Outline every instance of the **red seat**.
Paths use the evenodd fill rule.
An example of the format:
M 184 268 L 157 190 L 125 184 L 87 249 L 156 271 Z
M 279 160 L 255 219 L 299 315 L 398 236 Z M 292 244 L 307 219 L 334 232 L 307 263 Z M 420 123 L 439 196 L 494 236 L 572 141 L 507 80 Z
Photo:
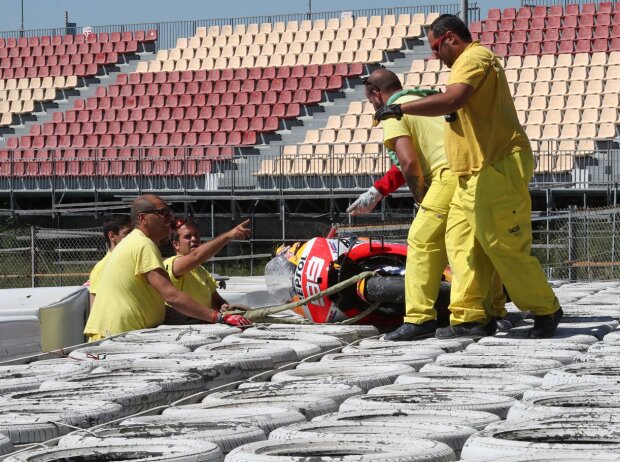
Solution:
M 594 31 L 594 37 L 595 39 L 608 38 L 610 35 L 610 30 L 609 26 L 601 26 L 597 25 Z
M 562 27 L 562 16 L 551 16 L 547 18 L 546 25 L 547 28 L 553 28 L 558 29 Z
M 597 38 L 592 41 L 592 52 L 607 52 L 608 50 L 608 39 L 606 38 Z
M 242 133 L 242 138 L 240 141 L 241 144 L 246 145 L 253 145 L 257 143 L 257 136 L 256 132 L 252 131 L 246 131 Z
M 611 13 L 613 9 L 612 7 L 612 3 L 610 2 L 602 2 L 598 4 L 597 12 L 600 13 Z
M 543 35 L 543 31 L 541 30 L 531 30 L 529 34 L 528 40 L 517 40 L 526 42 L 524 41 L 542 42 L 544 38 Z M 515 41 L 517 41 L 516 38 Z
M 562 29 L 561 34 L 561 40 L 566 41 L 572 41 L 576 40 L 576 29 L 573 27 L 569 27 L 571 28 L 566 28 Z
M 564 15 L 567 16 L 575 16 L 579 15 L 579 4 L 567 4 L 565 8 Z
M 147 31 L 144 40 L 146 42 L 151 42 L 157 40 L 158 35 L 156 30 L 155 30 L 152 29 Z
M 592 14 L 581 14 L 581 15 L 578 22 L 580 27 L 583 27 L 588 26 L 593 27 L 594 25 L 594 15 Z
M 508 48 L 507 44 L 495 44 L 494 46 L 493 44 L 493 52 L 499 56 L 508 56 Z
M 589 39 L 584 39 L 580 40 L 575 41 L 575 50 L 573 50 L 577 53 L 589 53 L 591 50 L 591 40 Z
M 509 31 L 513 30 L 514 26 L 514 20 L 512 19 L 502 19 L 499 23 L 499 30 L 508 31 Z
M 199 133 L 197 145 L 210 145 L 212 142 L 212 133 L 210 132 L 201 132 L 203 133 Z
M 562 40 L 558 42 L 558 53 L 562 54 L 569 53 L 573 53 L 574 49 L 574 41 L 572 40 Z
M 479 21 L 475 21 L 470 24 L 469 28 L 471 33 L 481 33 L 482 31 L 482 23 Z M 338 65 L 339 64 L 335 65 L 338 66 Z
M 519 8 L 516 18 L 530 18 L 532 15 L 532 11 L 531 7 L 527 6 L 528 7 L 523 7 Z
M 608 26 L 612 24 L 612 18 L 611 14 L 607 13 L 602 13 L 604 14 L 597 14 L 595 20 L 596 18 L 596 25 L 599 26 Z
M 552 41 L 556 42 L 559 41 L 560 37 L 560 30 L 558 29 L 549 29 L 545 31 L 545 41 Z
M 610 40 L 609 52 L 610 51 L 620 51 L 620 39 L 619 37 L 615 37 Z
M 307 65 L 309 66 L 305 66 L 304 75 L 304 76 L 309 77 L 317 77 L 319 73 L 319 66 L 317 65 Z
M 218 145 L 225 145 L 227 142 L 227 137 L 225 132 L 215 132 L 212 139 L 213 144 Z
M 491 31 L 495 32 L 498 31 L 498 21 L 496 20 L 485 20 L 483 23 L 483 31 Z
M 585 3 L 581 5 L 581 13 L 584 14 L 594 14 L 596 11 L 596 5 L 592 3 Z
M 620 25 L 615 25 L 611 28 L 610 37 L 613 38 L 620 37 Z
M 570 27 L 572 28 L 576 28 L 578 24 L 578 16 L 574 15 L 576 16 L 564 16 L 562 23 L 563 27 L 566 28 Z
M 518 30 L 513 33 L 511 37 L 509 32 L 499 32 L 498 35 L 497 43 L 509 43 L 512 41 L 516 42 L 523 43 L 527 41 L 527 35 L 526 31 L 522 30 Z M 530 37 L 531 36 L 534 31 L 530 33 Z M 542 36 L 542 30 L 537 32 L 541 32 Z M 507 36 L 503 35 L 506 34 Z
M 577 30 L 577 39 L 585 39 L 589 40 L 592 38 L 593 32 L 593 27 L 591 26 L 580 26 Z
M 530 29 L 529 23 L 529 19 L 525 18 L 520 18 L 516 20 L 514 24 L 514 30 L 521 30 L 525 31 Z M 544 26 L 544 21 L 543 23 L 543 28 Z
M 501 17 L 501 10 L 498 8 L 491 8 L 488 10 L 487 17 L 488 19 L 492 19 L 499 20 Z
M 542 52 L 541 46 L 542 42 L 536 41 L 531 41 L 527 43 L 526 42 L 525 54 L 530 55 L 540 55 Z

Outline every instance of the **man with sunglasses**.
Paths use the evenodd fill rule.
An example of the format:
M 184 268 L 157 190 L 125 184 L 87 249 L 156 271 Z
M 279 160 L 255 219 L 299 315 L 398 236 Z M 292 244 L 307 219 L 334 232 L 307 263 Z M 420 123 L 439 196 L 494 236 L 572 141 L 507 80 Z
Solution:
M 213 323 L 217 322 L 240 326 L 252 324 L 249 320 L 239 315 L 226 315 L 197 302 L 174 286 L 168 277 L 158 245 L 168 241 L 174 214 L 160 197 L 153 195 L 143 195 L 133 200 L 131 208 L 131 219 L 135 229 L 119 244 L 111 255 L 100 279 L 98 292 L 84 332 L 90 342 L 119 333 L 158 326 L 164 321 L 166 303 L 185 315 Z
M 563 314 L 557 298 L 548 283 L 538 260 L 530 254 L 532 240 L 531 223 L 531 201 L 528 184 L 533 172 L 534 161 L 529 141 L 519 121 L 503 68 L 495 55 L 477 41 L 473 42 L 467 26 L 455 15 L 442 15 L 431 24 L 428 39 L 433 53 L 451 69 L 445 92 L 416 101 L 383 106 L 375 114 L 375 120 L 398 119 L 404 114 L 431 117 L 456 113 L 445 129 L 446 154 L 451 168 L 458 181 L 448 218 L 446 241 L 453 278 L 450 310 L 453 314 L 452 325 L 437 331 L 437 336 L 446 337 L 465 335 L 485 322 L 486 316 L 481 296 L 488 287 L 491 271 L 497 270 L 512 299 L 520 309 L 534 313 L 534 325 L 528 335 L 533 338 L 552 337 Z
M 251 234 L 251 229 L 247 228 L 251 220 L 245 221 L 226 232 L 205 243 L 202 243 L 197 223 L 190 219 L 180 218 L 173 223 L 171 237 L 171 243 L 177 254 L 163 261 L 164 265 L 172 283 L 175 287 L 206 306 L 222 313 L 227 311 L 246 310 L 246 306 L 228 304 L 217 291 L 217 285 L 214 279 L 202 265 L 209 260 L 228 244 L 231 240 L 244 240 L 249 238 Z M 167 307 L 165 324 L 186 324 L 196 322 L 194 318 L 186 316 L 173 308 Z

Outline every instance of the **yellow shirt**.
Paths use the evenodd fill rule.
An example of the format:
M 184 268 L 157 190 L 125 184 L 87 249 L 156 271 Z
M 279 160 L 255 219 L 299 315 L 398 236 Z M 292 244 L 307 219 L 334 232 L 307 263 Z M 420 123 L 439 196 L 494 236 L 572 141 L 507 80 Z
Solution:
M 493 164 L 512 152 L 531 150 L 528 138 L 518 119 L 512 96 L 509 89 L 504 71 L 495 54 L 476 41 L 469 45 L 453 64 L 447 85 L 463 83 L 473 87 L 475 91 L 464 106 L 457 111 L 457 119 L 446 128 L 445 144 L 447 157 L 452 171 L 458 176 L 465 176 Z
M 382 122 L 385 146 L 390 150 L 394 150 L 395 139 L 402 136 L 411 137 L 414 148 L 419 157 L 426 184 L 430 184 L 432 174 L 438 169 L 447 166 L 447 161 L 444 149 L 444 131 L 445 119 L 441 117 L 425 117 L 405 115 L 400 120 L 394 119 L 387 119 Z M 406 95 L 397 99 L 394 103 L 401 104 L 421 98 L 415 95 Z
M 201 266 L 199 266 L 190 272 L 178 278 L 173 275 L 173 262 L 179 256 L 173 256 L 168 258 L 164 261 L 164 265 L 172 283 L 177 289 L 188 295 L 199 303 L 212 308 L 212 297 L 217 289 L 217 283 L 207 270 Z
M 145 274 L 158 268 L 164 269 L 161 253 L 155 243 L 139 229 L 135 229 L 112 251 L 98 284 L 96 297 L 84 331 L 90 341 L 123 332 L 157 326 L 163 322 L 165 311 L 164 300 L 146 279 Z
M 93 267 L 89 276 L 89 292 L 94 295 L 96 295 L 97 287 L 98 282 L 110 256 L 109 250 L 104 257 Z

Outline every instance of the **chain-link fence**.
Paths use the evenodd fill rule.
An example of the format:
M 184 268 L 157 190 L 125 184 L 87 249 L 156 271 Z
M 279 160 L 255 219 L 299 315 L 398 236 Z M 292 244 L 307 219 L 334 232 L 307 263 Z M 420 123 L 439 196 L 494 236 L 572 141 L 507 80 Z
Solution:
M 0 223 L 0 288 L 80 285 L 87 281 L 91 268 L 106 252 L 104 240 L 100 226 L 80 229 L 55 228 L 27 225 L 9 222 Z M 619 249 L 620 207 L 596 209 L 573 209 L 534 216 L 533 221 L 533 243 L 532 252 L 540 261 L 550 279 L 579 281 L 620 279 L 620 253 Z M 260 275 L 279 244 L 307 240 L 313 237 L 326 235 L 335 220 L 330 215 L 295 214 L 290 212 L 281 214 L 265 214 L 257 216 L 240 216 L 233 220 L 214 215 L 195 218 L 205 239 L 220 234 L 246 218 L 252 218 L 253 238 L 247 241 L 232 241 L 206 266 L 211 272 L 225 276 Z M 414 213 L 409 200 L 405 197 L 383 201 L 374 213 L 355 217 L 341 214 L 342 221 L 335 219 L 339 232 L 379 238 L 395 242 L 405 242 Z M 174 250 L 169 246 L 164 246 L 161 251 L 164 257 L 172 255 Z

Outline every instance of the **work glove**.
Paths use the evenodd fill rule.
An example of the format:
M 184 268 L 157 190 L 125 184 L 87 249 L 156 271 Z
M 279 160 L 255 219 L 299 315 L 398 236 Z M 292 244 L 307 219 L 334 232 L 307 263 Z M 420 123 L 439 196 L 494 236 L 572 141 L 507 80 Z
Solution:
M 223 303 L 220 308 L 220 312 L 224 313 L 228 312 L 239 311 L 247 311 L 251 309 L 246 305 L 240 304 L 233 304 Z
M 399 120 L 403 117 L 403 113 L 400 105 L 396 104 L 392 104 L 390 105 L 386 105 L 377 110 L 374 115 L 373 119 L 378 122 L 387 119 L 391 118 L 395 118 Z
M 358 197 L 358 199 L 349 206 L 345 211 L 349 213 L 354 216 L 372 211 L 381 200 L 384 196 L 373 186 Z
M 220 323 L 226 324 L 232 326 L 242 327 L 251 325 L 253 323 L 242 315 L 226 314 L 222 314 L 218 321 Z

